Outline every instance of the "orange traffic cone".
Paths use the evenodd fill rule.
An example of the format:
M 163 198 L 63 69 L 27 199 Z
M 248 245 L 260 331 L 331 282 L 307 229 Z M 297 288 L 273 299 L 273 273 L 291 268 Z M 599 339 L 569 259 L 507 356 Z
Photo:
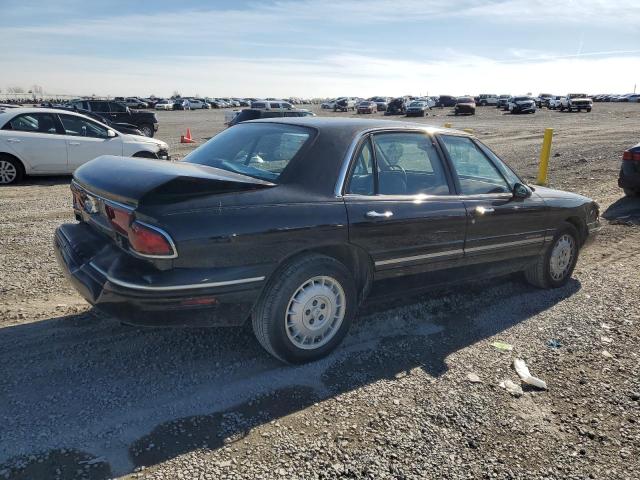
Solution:
M 190 128 L 187 128 L 187 130 L 186 135 L 182 135 L 180 141 L 182 143 L 195 143 L 195 140 L 193 140 L 191 135 Z

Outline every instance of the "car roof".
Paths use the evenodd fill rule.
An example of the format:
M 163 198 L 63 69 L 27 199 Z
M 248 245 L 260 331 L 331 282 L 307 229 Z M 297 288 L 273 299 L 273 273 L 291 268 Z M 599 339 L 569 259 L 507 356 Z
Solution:
M 8 113 L 16 115 L 18 114 L 35 113 L 59 113 L 62 111 L 66 114 L 70 114 L 80 116 L 85 116 L 71 109 L 67 110 L 66 108 L 52 108 L 30 107 L 19 107 L 21 108 L 16 108 L 5 111 L 5 114 Z
M 414 129 L 420 129 L 432 134 L 435 133 L 453 133 L 467 136 L 471 136 L 469 133 L 455 129 L 445 128 L 413 122 L 390 120 L 340 118 L 327 117 L 277 117 L 279 118 L 259 119 L 253 120 L 243 123 L 281 123 L 314 128 L 321 132 L 324 131 L 335 133 L 340 132 L 344 134 L 350 132 L 352 136 L 371 130 Z

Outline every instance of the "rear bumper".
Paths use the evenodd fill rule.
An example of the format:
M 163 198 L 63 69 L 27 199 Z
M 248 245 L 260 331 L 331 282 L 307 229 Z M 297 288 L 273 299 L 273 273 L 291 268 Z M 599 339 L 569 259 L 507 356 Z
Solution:
M 262 289 L 265 275 L 232 272 L 228 269 L 174 269 L 159 271 L 147 262 L 131 257 L 86 224 L 64 224 L 56 230 L 54 238 L 54 251 L 65 276 L 82 297 L 97 308 L 127 323 L 144 326 L 225 326 L 242 325 L 248 317 Z

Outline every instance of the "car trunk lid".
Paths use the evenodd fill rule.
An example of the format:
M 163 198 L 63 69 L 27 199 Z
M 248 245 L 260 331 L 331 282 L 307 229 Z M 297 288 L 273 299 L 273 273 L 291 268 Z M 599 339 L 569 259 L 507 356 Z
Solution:
M 74 182 L 84 190 L 104 199 L 120 203 L 133 208 L 143 205 L 155 205 L 179 202 L 199 196 L 238 192 L 273 187 L 272 183 L 244 175 L 216 168 L 196 164 L 137 158 L 125 158 L 113 156 L 101 156 L 78 168 L 74 174 Z

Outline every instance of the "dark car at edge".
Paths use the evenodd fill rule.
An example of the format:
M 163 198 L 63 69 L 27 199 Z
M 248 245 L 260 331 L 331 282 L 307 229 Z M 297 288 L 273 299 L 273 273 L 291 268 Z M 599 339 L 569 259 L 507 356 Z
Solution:
M 619 174 L 618 183 L 619 187 L 624 189 L 625 195 L 631 197 L 640 196 L 640 142 L 634 146 L 628 149 L 623 152 L 622 162 Z
M 70 106 L 76 109 L 96 113 L 105 118 L 108 118 L 111 122 L 120 123 L 125 123 L 136 126 L 146 137 L 153 137 L 158 128 L 158 120 L 154 112 L 136 110 L 132 110 L 123 103 L 105 100 L 76 100 L 70 103 Z
M 71 189 L 77 223 L 63 224 L 55 232 L 55 254 L 67 278 L 88 302 L 130 324 L 165 326 L 241 325 L 250 320 L 257 339 L 274 356 L 291 364 L 312 361 L 330 353 L 344 338 L 359 306 L 372 291 L 411 280 L 422 289 L 522 271 L 530 283 L 542 288 L 560 287 L 570 279 L 581 247 L 599 228 L 598 204 L 580 195 L 527 185 L 483 143 L 463 132 L 401 122 L 354 119 L 286 118 L 245 122 L 223 131 L 176 163 L 133 158 L 100 157 L 75 170 Z

